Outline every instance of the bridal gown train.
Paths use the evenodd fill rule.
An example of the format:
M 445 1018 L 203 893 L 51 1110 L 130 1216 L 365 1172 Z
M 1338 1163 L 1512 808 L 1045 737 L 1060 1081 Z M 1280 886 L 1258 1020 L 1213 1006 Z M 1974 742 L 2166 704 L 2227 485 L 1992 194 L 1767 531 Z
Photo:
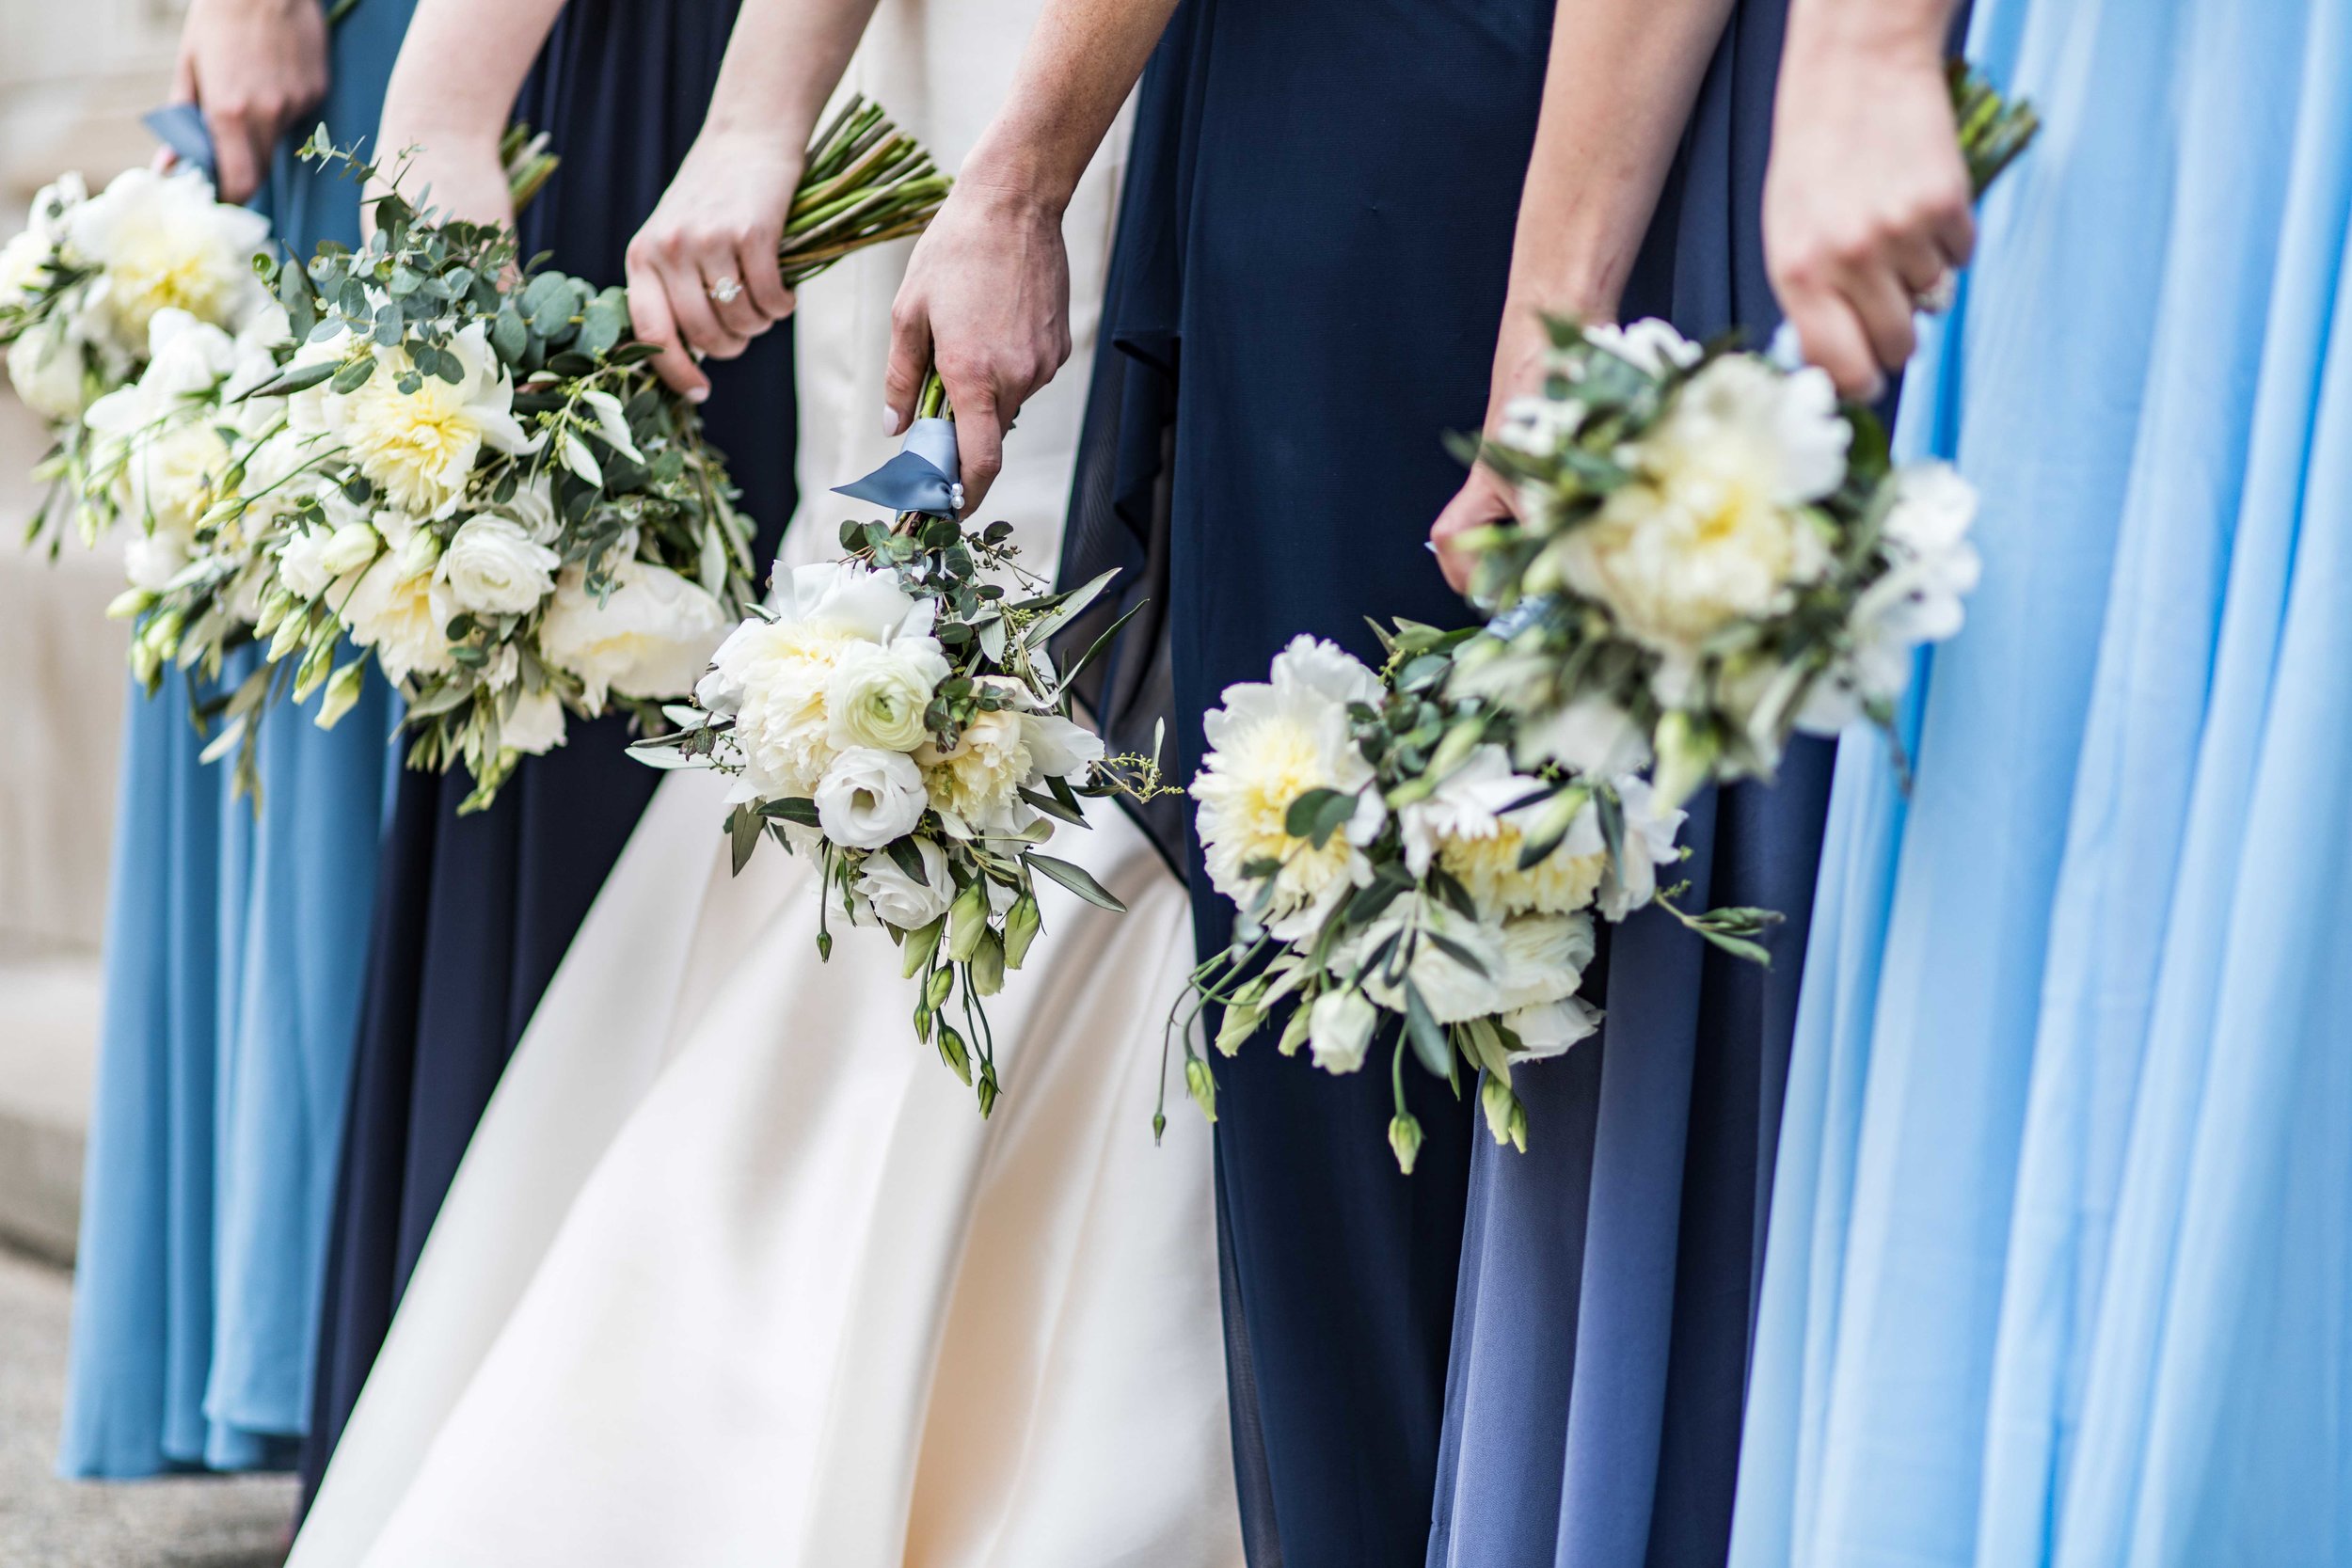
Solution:
M 1118 917 L 1044 889 L 1045 933 L 992 1006 L 1006 1089 L 990 1120 L 912 1031 L 895 948 L 876 930 L 843 930 L 821 963 L 809 864 L 767 846 L 738 879 L 725 860 L 720 779 L 685 773 L 664 782 L 561 970 L 483 1120 L 294 1553 L 294 1568 L 787 1564 L 1228 1568 L 1240 1562 L 1218 1323 L 1207 1127 L 1178 1103 L 1161 1148 L 1151 1137 L 1161 1023 L 1192 962 L 1187 901 L 1144 837 L 1105 805 L 1056 843 L 1131 905 Z M 804 502 L 785 547 L 787 563 L 825 558 L 850 504 L 822 491 L 887 455 L 876 419 L 888 309 L 905 250 L 862 256 L 803 290 L 799 324 Z M 844 86 L 876 96 L 954 166 L 1000 95 L 1029 21 L 1026 3 L 931 13 L 886 0 Z M 1026 406 L 989 511 L 1015 521 L 1027 560 L 1051 563 L 1086 388 L 1073 376 Z M 1123 135 L 1083 185 L 1069 218 L 1080 351 L 1094 328 Z

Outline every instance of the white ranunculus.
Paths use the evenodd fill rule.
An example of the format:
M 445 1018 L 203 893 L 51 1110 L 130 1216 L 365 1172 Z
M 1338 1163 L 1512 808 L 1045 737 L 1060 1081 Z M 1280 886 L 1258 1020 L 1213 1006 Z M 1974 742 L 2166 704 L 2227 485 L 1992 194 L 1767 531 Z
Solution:
M 1671 369 L 1685 369 L 1698 362 L 1704 353 L 1702 346 L 1686 338 L 1669 323 L 1659 318 L 1645 318 L 1622 325 L 1603 324 L 1584 328 L 1586 340 L 1654 376 L 1662 376 Z
M 1360 1069 L 1379 1018 L 1377 1007 L 1359 990 L 1350 988 L 1327 990 L 1315 1000 L 1310 1010 L 1309 1041 L 1311 1054 L 1316 1066 L 1336 1075 Z
M 355 644 L 373 649 L 387 678 L 397 685 L 414 676 L 444 673 L 456 668 L 445 633 L 449 607 L 438 599 L 430 572 L 405 571 L 401 558 L 386 553 L 366 569 L 342 605 L 342 615 Z
M 724 611 L 717 599 L 695 583 L 659 564 L 626 559 L 612 567 L 612 587 L 601 605 L 586 589 L 581 568 L 567 568 L 558 577 L 554 594 L 540 626 L 542 655 L 581 678 L 590 708 L 601 709 L 611 693 L 647 699 L 677 697 L 692 689 L 727 633 Z
M 1423 800 L 1398 808 L 1398 820 L 1406 868 L 1416 879 L 1425 876 L 1440 847 L 1450 841 L 1490 839 L 1502 832 L 1502 814 L 1539 787 L 1537 781 L 1514 773 L 1507 752 L 1498 744 L 1481 744 Z
M 814 793 L 821 829 L 828 839 L 846 847 L 875 849 L 913 831 L 922 818 L 929 803 L 922 774 L 911 757 L 901 752 L 860 747 L 836 755 Z
M 946 858 L 941 847 L 930 838 L 918 838 L 913 842 L 924 871 L 924 880 L 917 882 L 885 854 L 869 855 L 853 888 L 881 921 L 902 931 L 918 930 L 946 913 L 955 895 Z
M 849 648 L 830 674 L 825 692 L 830 744 L 837 750 L 866 747 L 912 753 L 930 738 L 924 716 L 938 683 L 948 675 L 951 665 L 933 638 L 901 638 L 889 643 L 859 642 Z
M 1629 713 L 1603 695 L 1590 692 L 1549 712 L 1523 721 L 1515 745 L 1520 764 L 1533 768 L 1550 761 L 1575 773 L 1603 777 L 1634 770 L 1647 764 L 1650 750 L 1647 736 Z
M 146 347 L 150 321 L 163 309 L 178 309 L 209 323 L 234 330 L 268 301 L 250 262 L 268 245 L 268 221 L 258 214 L 216 201 L 208 180 L 189 167 L 164 174 L 143 167 L 124 171 L 98 196 L 72 209 L 66 219 L 67 242 L 74 255 L 100 269 L 90 297 L 95 318 L 122 353 L 134 356 Z
M 528 612 L 553 591 L 561 556 L 535 542 L 521 525 L 502 516 L 481 515 L 467 519 L 457 530 L 437 568 L 437 576 L 458 609 L 479 614 L 510 615 Z
M 7 365 L 9 380 L 20 398 L 32 412 L 52 423 L 71 420 L 82 415 L 87 380 L 83 347 L 61 317 L 53 319 L 21 335 L 8 349 Z
M 1253 889 L 1242 867 L 1264 859 L 1279 863 L 1266 926 L 1279 939 L 1308 936 L 1352 889 L 1370 882 L 1371 863 L 1359 847 L 1376 837 L 1385 821 L 1385 807 L 1349 725 L 1349 704 L 1377 705 L 1383 693 L 1376 674 L 1334 644 L 1301 635 L 1275 657 L 1269 683 L 1236 683 L 1203 719 L 1209 752 L 1191 791 L 1199 804 L 1197 821 L 1213 886 L 1240 904 L 1249 904 Z M 1359 807 L 1347 826 L 1319 847 L 1288 832 L 1287 815 L 1293 801 L 1319 787 L 1359 796 Z
M 1613 864 L 1598 893 L 1598 906 L 1603 916 L 1613 923 L 1621 921 L 1656 896 L 1658 866 L 1676 863 L 1681 858 L 1676 840 L 1686 815 L 1682 810 L 1662 807 L 1651 783 L 1637 776 L 1626 776 L 1613 782 L 1622 804 L 1626 833 L 1622 872 Z
M 501 745 L 528 754 L 542 754 L 566 741 L 567 716 L 560 699 L 552 689 L 543 688 L 536 691 L 517 691 L 512 712 L 502 718 L 500 727 Z
M 516 455 L 532 450 L 532 441 L 512 413 L 513 387 L 507 372 L 489 347 L 485 325 L 476 321 L 455 334 L 447 346 L 463 372 L 456 384 L 427 374 L 415 393 L 402 393 L 397 382 L 413 366 L 405 348 L 374 348 L 377 370 L 353 393 L 328 397 L 319 405 L 326 429 L 352 454 L 359 468 L 395 508 L 427 518 L 445 515 L 457 505 L 485 447 Z
M 1685 665 L 1702 645 L 1726 626 L 1785 611 L 1797 587 L 1815 581 L 1834 565 L 1829 537 L 1809 509 L 1842 482 L 1851 430 L 1839 414 L 1833 387 L 1818 369 L 1784 374 L 1749 355 L 1718 358 L 1693 379 L 1632 453 L 1642 478 L 1614 491 L 1591 520 L 1563 532 L 1547 549 L 1546 566 L 1579 593 L 1606 605 L 1629 637 Z

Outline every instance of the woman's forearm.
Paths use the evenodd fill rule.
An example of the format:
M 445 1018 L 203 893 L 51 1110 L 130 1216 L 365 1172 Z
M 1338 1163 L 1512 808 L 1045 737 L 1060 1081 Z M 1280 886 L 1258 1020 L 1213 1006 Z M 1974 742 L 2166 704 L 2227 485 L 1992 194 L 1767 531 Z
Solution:
M 389 133 L 409 137 L 496 142 L 506 127 L 517 93 L 564 0 L 507 0 L 486 7 L 478 0 L 419 0 L 388 86 L 383 123 Z M 382 148 L 380 157 L 390 158 L 400 148 Z
M 1512 259 L 1510 297 L 1517 306 L 1611 319 L 1644 238 L 1702 82 L 1731 9 L 1732 0 L 1559 0 L 1535 142 L 1522 193 Z
M 875 8 L 878 0 L 745 0 L 729 40 L 706 121 L 706 135 L 753 135 L 781 138 L 798 150 L 812 137 L 825 104 L 835 90 Z
M 1959 0 L 1791 0 L 1784 53 L 1801 71 L 1818 54 L 1832 53 L 1845 58 L 1867 56 L 1941 62 Z
M 959 179 L 967 185 L 1003 190 L 1041 203 L 1057 214 L 1063 210 L 1165 29 L 1178 0 L 1047 0 L 1024 51 L 1007 103 L 966 161 Z

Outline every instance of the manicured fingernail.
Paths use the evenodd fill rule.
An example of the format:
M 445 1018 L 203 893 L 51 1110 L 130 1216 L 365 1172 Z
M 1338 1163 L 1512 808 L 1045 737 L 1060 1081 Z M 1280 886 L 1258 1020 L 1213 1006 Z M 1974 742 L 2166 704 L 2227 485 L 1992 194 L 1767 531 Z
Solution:
M 707 386 L 692 388 L 686 394 L 690 402 L 698 404 L 707 402 L 710 394 L 710 388 Z
M 895 436 L 898 434 L 900 429 L 900 416 L 897 410 L 886 406 L 884 412 L 884 435 Z

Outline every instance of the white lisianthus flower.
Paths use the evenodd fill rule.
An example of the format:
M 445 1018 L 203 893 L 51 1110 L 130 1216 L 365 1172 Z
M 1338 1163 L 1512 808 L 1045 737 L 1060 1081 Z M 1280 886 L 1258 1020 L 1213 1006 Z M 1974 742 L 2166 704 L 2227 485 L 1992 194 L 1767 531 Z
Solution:
M 1521 1040 L 1521 1047 L 1510 1054 L 1513 1060 L 1557 1053 L 1593 1029 L 1597 1019 L 1574 995 L 1596 952 L 1596 933 L 1588 914 L 1528 914 L 1506 921 L 1499 932 L 1498 1011 Z
M 1681 858 L 1675 840 L 1687 815 L 1681 810 L 1662 807 L 1651 783 L 1637 776 L 1628 776 L 1613 782 L 1622 804 L 1626 832 L 1623 867 L 1610 866 L 1598 893 L 1598 906 L 1603 916 L 1613 923 L 1622 921 L 1634 911 L 1647 904 L 1657 894 L 1656 867 L 1675 863 Z
M 873 915 L 888 926 L 903 931 L 915 931 L 946 913 L 955 894 L 945 851 L 930 838 L 917 838 L 913 842 L 924 872 L 924 880 L 917 882 L 886 855 L 875 854 L 865 860 L 853 887 Z
M 542 754 L 566 741 L 567 721 L 563 703 L 552 689 L 543 688 L 535 691 L 518 690 L 512 709 L 500 723 L 500 745 L 528 754 Z
M 1839 416 L 1834 388 L 1818 369 L 1784 374 L 1750 356 L 1719 358 L 1697 375 L 1632 454 L 1644 479 L 1615 490 L 1592 520 L 1562 533 L 1547 551 L 1547 568 L 1578 592 L 1607 606 L 1629 636 L 1663 655 L 1670 666 L 1694 663 L 1703 643 L 1731 625 L 1785 611 L 1797 587 L 1818 580 L 1834 563 L 1828 536 L 1808 508 L 1841 483 L 1851 429 Z
M 871 748 L 859 748 L 838 753 L 814 792 L 821 830 L 829 840 L 845 847 L 875 849 L 909 833 L 920 822 L 929 803 L 921 771 L 906 753 Z
M 1351 974 L 1392 935 L 1412 945 L 1412 957 L 1402 976 L 1394 976 L 1394 964 L 1387 961 L 1364 974 L 1360 982 L 1366 993 L 1380 1006 L 1401 1015 L 1407 1009 L 1407 986 L 1419 991 L 1433 1019 L 1440 1024 L 1461 1022 L 1502 1012 L 1504 965 L 1500 927 L 1468 919 L 1438 900 L 1416 893 L 1394 900 L 1383 913 L 1348 940 L 1333 955 L 1332 969 L 1341 974 Z M 1479 961 L 1475 969 L 1428 938 L 1433 931 Z
M 559 554 L 534 542 L 524 527 L 505 517 L 484 515 L 471 517 L 459 526 L 437 568 L 437 577 L 458 610 L 481 614 L 506 615 L 526 613 L 555 590 L 555 573 L 562 563 Z
M 278 580 L 291 592 L 304 600 L 313 600 L 326 593 L 341 574 L 329 567 L 328 547 L 335 535 L 334 531 L 320 526 L 308 526 L 293 531 L 277 549 Z
M 83 347 L 60 316 L 23 333 L 8 349 L 7 365 L 9 380 L 21 400 L 35 414 L 52 423 L 69 421 L 82 415 L 87 380 Z
M 135 587 L 160 594 L 191 561 L 190 541 L 185 536 L 159 531 L 135 533 L 124 541 L 123 559 L 126 579 Z
M 373 649 L 387 679 L 398 686 L 414 676 L 445 673 L 456 668 L 445 633 L 449 607 L 436 594 L 431 572 L 406 570 L 400 556 L 382 554 L 366 569 L 340 609 L 354 643 Z
M 837 750 L 866 747 L 912 753 L 930 738 L 924 716 L 938 683 L 948 675 L 951 666 L 934 639 L 903 638 L 888 643 L 853 644 L 831 672 L 825 692 L 830 743 Z
M 56 251 L 54 240 L 36 228 L 28 228 L 0 245 L 0 310 L 21 307 L 48 283 L 48 271 Z
M 1685 337 L 1668 322 L 1658 318 L 1645 318 L 1623 325 L 1601 324 L 1583 328 L 1585 340 L 1653 376 L 1664 376 L 1670 370 L 1686 369 L 1697 363 L 1704 354 L 1703 347 Z
M 540 626 L 540 650 L 549 660 L 581 677 L 590 707 L 600 710 L 611 693 L 648 700 L 678 696 L 692 689 L 726 635 L 725 614 L 718 600 L 700 586 L 661 565 L 626 559 L 612 568 L 612 587 L 601 605 L 586 589 L 581 568 L 568 568 L 561 574 Z
M 1605 696 L 1588 692 L 1549 712 L 1522 721 L 1515 746 L 1521 766 L 1535 767 L 1550 761 L 1574 773 L 1607 777 L 1645 767 L 1650 756 L 1649 739 L 1630 715 Z
M 1850 616 L 1852 648 L 1850 657 L 1811 687 L 1795 723 L 1809 734 L 1835 735 L 1871 705 L 1890 702 L 1907 687 L 1919 646 L 1954 637 L 1964 624 L 1963 599 L 1981 579 L 1981 561 L 1967 536 L 1977 511 L 1976 490 L 1947 464 L 1929 462 L 1907 467 L 1895 475 L 1896 499 L 1885 519 L 1883 547 L 1889 568 L 1859 596 Z
M 1378 1009 L 1360 990 L 1351 988 L 1327 990 L 1316 998 L 1310 1010 L 1308 1045 L 1315 1066 L 1337 1075 L 1360 1069 L 1378 1022 Z
M 1369 882 L 1373 870 L 1360 847 L 1378 835 L 1387 812 L 1350 729 L 1349 704 L 1378 705 L 1383 693 L 1376 674 L 1334 644 L 1301 635 L 1275 657 L 1269 682 L 1230 686 L 1204 721 L 1209 754 L 1190 791 L 1199 802 L 1197 821 L 1213 886 L 1246 908 L 1251 905 L 1254 886 L 1243 868 L 1262 860 L 1279 862 L 1266 927 L 1279 940 L 1309 936 L 1351 890 Z M 1352 820 L 1319 847 L 1288 832 L 1287 815 L 1293 802 L 1315 788 L 1359 796 Z
M 1031 759 L 1031 774 L 1025 782 L 1034 788 L 1050 777 L 1074 781 L 1086 775 L 1105 754 L 1104 743 L 1097 734 L 1057 715 L 1030 713 L 1024 720 L 1024 741 Z
M 405 348 L 373 348 L 378 368 L 355 392 L 325 398 L 317 406 L 326 431 L 350 451 L 360 469 L 395 508 L 427 518 L 445 515 L 457 505 L 485 447 L 516 455 L 532 450 L 532 441 L 512 413 L 512 379 L 488 344 L 485 324 L 475 321 L 453 336 L 447 347 L 461 366 L 461 378 L 453 384 L 427 374 L 416 393 L 402 393 L 397 381 L 413 365 Z
M 534 542 L 541 545 L 552 545 L 562 534 L 562 523 L 555 510 L 550 478 L 542 470 L 517 488 L 516 492 L 501 508 L 502 513 L 523 527 Z
M 1575 400 L 1530 394 L 1509 399 L 1494 437 L 1497 443 L 1540 460 L 1551 459 L 1575 436 L 1587 412 L 1585 404 Z
M 267 302 L 250 261 L 268 244 L 268 221 L 255 212 L 219 203 L 205 177 L 189 167 L 164 174 L 144 167 L 126 170 L 95 198 L 71 210 L 66 218 L 66 240 L 75 257 L 101 269 L 89 297 L 96 321 L 123 354 L 135 354 L 145 346 L 151 319 L 163 309 L 180 309 L 203 321 L 233 330 Z

